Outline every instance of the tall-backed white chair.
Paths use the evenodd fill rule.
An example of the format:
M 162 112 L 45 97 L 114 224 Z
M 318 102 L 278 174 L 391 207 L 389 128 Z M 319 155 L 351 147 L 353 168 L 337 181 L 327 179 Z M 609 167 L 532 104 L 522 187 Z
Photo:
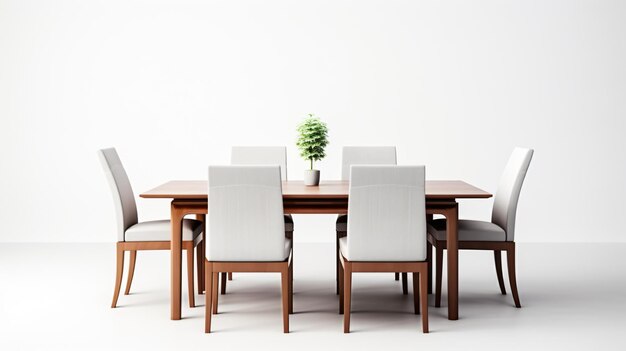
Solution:
M 281 180 L 288 180 L 287 167 L 287 149 L 283 146 L 234 146 L 231 150 L 231 165 L 280 165 Z
M 285 237 L 281 180 L 279 166 L 209 166 L 208 216 L 208 253 L 205 265 L 206 299 L 205 333 L 211 332 L 211 314 L 217 314 L 218 300 L 218 273 L 227 272 L 274 272 L 281 273 L 283 324 L 284 333 L 289 333 L 289 313 L 292 313 L 292 294 L 291 239 Z
M 139 222 L 134 194 L 129 180 L 118 155 L 114 148 L 98 150 L 99 157 L 112 192 L 117 220 L 118 238 L 116 248 L 117 256 L 116 282 L 111 307 L 116 308 L 120 291 L 124 265 L 124 253 L 130 250 L 130 260 L 125 295 L 129 295 L 135 268 L 137 251 L 146 250 L 170 250 L 171 227 L 170 220 L 162 220 Z M 203 221 L 184 219 L 182 224 L 183 232 L 183 249 L 187 250 L 187 274 L 190 307 L 195 307 L 194 281 L 194 247 L 197 247 L 198 262 L 198 289 L 201 290 L 204 286 L 204 276 L 202 275 L 205 247 L 202 233 L 204 228 Z
M 288 180 L 287 165 L 287 148 L 283 146 L 234 146 L 231 150 L 231 165 L 280 165 L 281 175 L 282 180 Z M 289 239 L 293 238 L 294 223 L 291 215 L 289 214 L 284 215 L 285 229 L 285 234 Z M 226 287 L 224 278 L 221 287 L 221 293 L 224 294 Z M 228 280 L 232 280 L 232 272 L 228 272 Z
M 342 267 L 340 271 L 340 313 L 344 313 L 344 333 L 349 333 L 350 328 L 351 285 L 353 272 L 413 272 L 414 307 L 416 315 L 420 313 L 420 297 L 421 295 L 422 331 L 428 333 L 428 320 L 427 287 L 428 283 L 427 242 L 425 202 L 425 166 L 351 166 L 349 194 L 347 236 L 339 239 L 339 254 Z
M 514 238 L 516 211 L 521 189 L 534 152 L 532 149 L 516 148 L 511 155 L 503 173 L 494 200 L 491 222 L 471 220 L 458 220 L 458 248 L 472 250 L 488 250 L 493 251 L 497 277 L 500 288 L 502 294 L 506 294 L 502 271 L 501 252 L 506 250 L 509 280 L 516 308 L 521 306 L 517 287 L 515 265 L 515 243 Z M 436 249 L 436 307 L 440 307 L 441 295 L 443 252 L 447 247 L 445 218 L 431 221 L 429 229 L 429 241 Z
M 396 146 L 344 146 L 342 150 L 342 173 L 341 180 L 350 180 L 350 167 L 353 165 L 397 165 Z M 347 231 L 347 215 L 338 215 L 336 222 L 336 250 L 337 254 L 336 261 L 336 293 L 339 294 L 339 276 L 340 264 L 338 252 L 339 246 L 339 239 L 345 236 Z M 405 289 L 406 289 L 406 281 L 403 280 Z

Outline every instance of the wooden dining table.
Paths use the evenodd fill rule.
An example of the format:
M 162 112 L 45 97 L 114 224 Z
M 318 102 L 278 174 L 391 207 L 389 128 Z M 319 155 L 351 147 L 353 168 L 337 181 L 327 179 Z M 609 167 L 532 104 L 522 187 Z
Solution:
M 182 253 L 182 221 L 185 216 L 194 214 L 202 221 L 208 212 L 208 182 L 204 180 L 177 180 L 167 182 L 141 194 L 141 198 L 171 199 L 171 320 L 181 320 Z M 458 320 L 458 199 L 479 199 L 490 198 L 492 194 L 459 180 L 428 180 L 425 185 L 426 205 L 426 215 L 443 215 L 446 220 L 448 254 L 447 258 L 448 318 L 452 320 Z M 302 181 L 283 181 L 282 186 L 284 214 L 348 214 L 349 181 L 323 181 L 317 186 L 305 186 Z

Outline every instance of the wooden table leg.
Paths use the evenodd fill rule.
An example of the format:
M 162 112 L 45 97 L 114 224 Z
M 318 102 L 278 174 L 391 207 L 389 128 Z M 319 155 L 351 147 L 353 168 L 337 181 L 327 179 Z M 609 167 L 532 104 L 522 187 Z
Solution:
M 454 202 L 454 206 L 452 206 L 445 211 L 447 238 L 447 258 L 448 280 L 448 320 L 458 320 L 458 204 Z
M 184 215 L 183 211 L 172 201 L 171 208 L 171 280 L 171 320 L 181 320 L 181 289 L 182 281 L 181 277 L 182 273 L 182 222 Z

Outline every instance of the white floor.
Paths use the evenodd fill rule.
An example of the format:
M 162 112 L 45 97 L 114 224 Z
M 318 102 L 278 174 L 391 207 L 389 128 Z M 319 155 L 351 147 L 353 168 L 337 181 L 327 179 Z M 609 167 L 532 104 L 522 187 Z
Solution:
M 169 321 L 169 254 L 165 252 L 139 252 L 133 287 L 130 296 L 121 296 L 117 310 L 109 308 L 114 282 L 114 244 L 0 244 L 0 350 L 55 349 L 153 350 L 164 349 L 234 350 L 255 349 L 289 350 L 352 349 L 372 350 L 398 348 L 452 350 L 465 349 L 626 350 L 626 340 L 623 336 L 626 325 L 626 244 L 518 244 L 518 280 L 523 308 L 513 308 L 511 295 L 500 296 L 493 265 L 493 256 L 485 252 L 462 252 L 460 259 L 460 320 L 447 321 L 445 308 L 435 309 L 431 295 L 429 312 L 431 334 L 421 334 L 419 316 L 412 314 L 412 298 L 401 294 L 400 284 L 389 274 L 361 274 L 354 277 L 352 334 L 342 334 L 342 316 L 337 314 L 338 301 L 334 291 L 334 244 L 301 244 L 296 247 L 294 313 L 290 318 L 291 334 L 282 334 L 279 281 L 278 275 L 238 274 L 228 287 L 228 294 L 220 297 L 220 312 L 213 320 L 214 334 L 203 334 L 204 310 L 204 295 L 197 295 L 198 308 L 187 308 L 186 288 L 183 289 L 183 321 Z

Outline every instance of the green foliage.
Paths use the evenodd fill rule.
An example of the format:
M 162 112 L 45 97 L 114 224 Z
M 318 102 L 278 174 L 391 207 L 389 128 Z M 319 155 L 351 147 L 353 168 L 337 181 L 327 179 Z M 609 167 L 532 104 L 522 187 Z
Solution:
M 297 128 L 299 135 L 297 142 L 297 145 L 300 150 L 300 155 L 306 160 L 310 160 L 310 166 L 313 170 L 313 161 L 317 161 L 323 159 L 325 156 L 325 148 L 328 143 L 328 130 L 326 123 L 322 122 L 319 118 L 315 117 L 311 113 Z

